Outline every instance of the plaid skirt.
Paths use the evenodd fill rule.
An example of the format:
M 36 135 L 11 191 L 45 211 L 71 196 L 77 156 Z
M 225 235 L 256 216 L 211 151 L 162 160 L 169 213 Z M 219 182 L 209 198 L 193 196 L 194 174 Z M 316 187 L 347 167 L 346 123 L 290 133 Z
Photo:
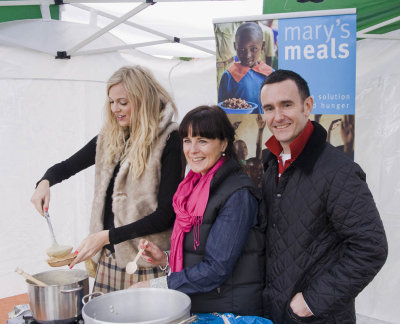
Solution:
M 153 268 L 145 268 L 139 267 L 137 271 L 131 275 L 125 272 L 125 268 L 118 267 L 115 257 L 115 253 L 111 252 L 107 249 L 103 249 L 97 268 L 93 290 L 93 292 L 101 292 L 106 293 L 119 290 L 126 289 L 135 283 L 165 276 L 165 273 L 157 267 Z

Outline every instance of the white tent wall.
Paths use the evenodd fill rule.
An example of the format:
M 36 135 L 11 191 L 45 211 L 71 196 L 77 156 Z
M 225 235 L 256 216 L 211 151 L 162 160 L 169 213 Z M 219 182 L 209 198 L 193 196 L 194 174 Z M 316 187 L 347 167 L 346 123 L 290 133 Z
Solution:
M 70 156 L 98 133 L 102 122 L 102 111 L 105 98 L 105 81 L 118 67 L 129 64 L 139 64 L 148 67 L 176 100 L 180 120 L 189 109 L 201 104 L 210 104 L 216 102 L 215 57 L 186 62 L 182 61 L 159 59 L 134 51 L 75 57 L 70 60 L 56 60 L 49 55 L 17 47 L 0 45 L 0 149 L 2 156 L 0 167 L 2 214 L 0 220 L 1 235 L 0 254 L 0 298 L 27 292 L 24 279 L 12 271 L 18 266 L 30 274 L 49 270 L 46 260 L 45 250 L 51 243 L 46 223 L 34 209 L 29 200 L 36 182 L 49 166 Z M 395 40 L 368 40 L 358 41 L 357 56 L 356 140 L 355 158 L 367 174 L 367 181 L 372 191 L 384 222 L 389 242 L 389 259 L 374 281 L 357 298 L 357 311 L 365 320 L 357 323 L 377 322 L 377 318 L 390 324 L 398 322 L 397 313 L 400 261 L 400 213 L 398 209 L 400 198 L 400 171 L 395 166 L 400 157 L 400 68 L 397 61 L 400 54 L 400 48 Z M 51 188 L 51 202 L 50 213 L 57 238 L 60 243 L 77 246 L 87 234 L 93 187 L 93 167 Z
M 399 323 L 398 314 L 398 294 L 400 286 L 400 278 L 398 274 L 400 269 L 400 212 L 399 208 L 400 194 L 400 170 L 397 165 L 400 158 L 400 69 L 398 62 L 400 51 L 400 40 L 380 40 L 366 39 L 357 42 L 357 63 L 355 143 L 355 159 L 361 166 L 367 174 L 367 182 L 373 194 L 383 220 L 389 244 L 389 255 L 386 263 L 380 272 L 370 285 L 362 292 L 356 300 L 356 309 L 358 313 L 392 323 Z M 400 36 L 400 29 L 389 34 Z

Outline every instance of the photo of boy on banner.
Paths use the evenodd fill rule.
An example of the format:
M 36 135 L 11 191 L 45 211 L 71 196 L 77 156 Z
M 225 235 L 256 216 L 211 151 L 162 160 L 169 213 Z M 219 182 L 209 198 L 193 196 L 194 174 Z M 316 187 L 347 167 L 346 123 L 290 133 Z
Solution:
M 218 103 L 222 109 L 226 108 L 237 109 L 237 113 L 262 113 L 261 105 L 259 99 L 259 89 L 264 79 L 274 70 L 269 64 L 275 63 L 276 43 L 273 29 L 271 28 L 273 21 L 258 22 L 240 22 L 215 24 L 217 55 L 216 54 L 217 67 Z M 240 111 L 239 106 L 235 107 L 227 104 L 228 100 L 231 104 L 233 99 L 240 99 L 250 104 L 252 109 L 248 109 Z M 229 56 L 224 49 L 228 49 L 227 39 L 233 40 L 233 47 L 235 51 L 232 63 L 230 59 L 223 61 Z M 227 34 L 228 29 L 233 34 Z M 228 114 L 233 110 L 227 110 Z M 226 40 L 224 43 L 222 37 Z M 227 64 L 221 62 L 228 62 Z

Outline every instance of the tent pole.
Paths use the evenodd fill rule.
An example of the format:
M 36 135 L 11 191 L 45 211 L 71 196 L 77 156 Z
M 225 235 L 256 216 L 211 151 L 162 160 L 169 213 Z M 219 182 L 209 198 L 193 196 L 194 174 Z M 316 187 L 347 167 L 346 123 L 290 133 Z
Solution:
M 74 56 L 88 55 L 93 54 L 105 53 L 110 52 L 127 49 L 134 49 L 136 48 L 152 46 L 161 44 L 170 43 L 170 41 L 166 40 L 159 40 L 161 41 L 146 42 L 134 44 L 130 44 L 105 48 L 101 48 L 92 50 L 80 51 L 76 52 Z M 185 45 L 195 48 L 213 55 L 215 55 L 215 52 L 205 48 L 191 44 L 185 44 L 181 42 L 178 42 Z
M 122 23 L 138 29 L 145 31 L 164 38 L 169 39 L 167 40 L 174 41 L 174 37 L 150 28 L 134 23 L 130 21 L 126 21 Z M 181 38 L 181 40 L 190 41 L 215 40 L 215 36 L 210 36 L 208 37 L 199 37 Z M 114 20 L 119 18 L 118 17 L 100 10 L 95 10 L 98 15 Z M 80 9 L 88 11 L 90 11 L 94 8 L 84 5 L 76 4 L 72 4 L 70 5 Z
M 216 52 L 208 49 L 204 47 L 200 46 L 197 45 L 183 40 L 181 38 L 179 43 L 180 43 L 187 46 L 197 49 L 198 49 L 207 53 L 214 55 L 216 54 Z
M 150 33 L 172 41 L 173 41 L 173 36 L 168 35 L 150 28 L 143 26 L 137 24 L 129 21 L 125 21 L 122 23 L 130 26 Z M 97 10 L 97 14 L 106 18 L 108 18 L 114 21 L 118 19 L 118 17 L 100 10 Z M 90 11 L 92 8 L 84 5 L 76 4 L 71 5 L 73 6 L 87 11 Z
M 215 51 L 209 49 L 192 43 L 189 41 L 213 40 L 216 38 L 212 37 L 193 37 L 191 38 L 180 38 L 179 43 L 189 47 L 195 48 L 199 50 L 210 54 L 215 56 Z M 166 39 L 171 42 L 175 42 L 178 38 L 158 31 L 138 24 L 128 21 L 124 21 L 123 23 L 130 26 L 147 32 Z M 97 13 L 98 15 L 114 20 L 116 20 L 118 17 L 104 12 L 98 9 Z M 88 11 L 92 9 L 88 6 L 77 4 L 72 4 L 72 6 Z M 135 47 L 128 47 L 130 48 L 143 47 L 143 45 L 137 46 L 139 44 L 131 44 Z M 147 42 L 142 44 L 148 44 Z M 144 46 L 150 46 L 149 44 Z M 85 51 L 86 54 L 89 51 Z
M 143 3 L 138 6 L 119 18 L 86 39 L 82 41 L 67 51 L 68 55 L 70 55 L 74 53 L 78 50 L 94 40 L 98 38 L 107 32 L 128 19 L 146 8 L 152 4 L 150 3 Z
M 65 5 L 66 4 L 79 3 L 109 3 L 113 1 L 108 0 L 64 0 Z M 158 0 L 154 2 L 192 2 L 211 1 L 209 0 Z M 118 0 L 118 2 L 143 2 L 146 0 Z M 245 0 L 211 0 L 212 1 L 247 1 Z M 18 2 L 20 1 L 16 1 L 14 2 Z
M 13 6 L 36 5 L 52 5 L 56 4 L 54 0 L 48 0 L 50 1 L 42 0 L 0 0 L 0 6 Z M 109 3 L 113 1 L 109 0 L 63 0 L 62 4 L 83 3 Z M 211 1 L 209 0 L 158 0 L 155 2 L 182 2 L 207 1 Z M 117 0 L 121 3 L 127 2 L 132 3 L 142 3 L 146 0 Z M 211 0 L 213 1 L 246 1 L 244 0 Z
M 74 56 L 88 55 L 93 54 L 105 53 L 110 52 L 127 49 L 134 49 L 139 47 L 143 47 L 157 45 L 161 44 L 170 43 L 168 40 L 159 40 L 161 41 L 145 42 L 141 43 L 124 45 L 105 48 L 102 48 L 91 50 L 82 51 L 76 52 Z

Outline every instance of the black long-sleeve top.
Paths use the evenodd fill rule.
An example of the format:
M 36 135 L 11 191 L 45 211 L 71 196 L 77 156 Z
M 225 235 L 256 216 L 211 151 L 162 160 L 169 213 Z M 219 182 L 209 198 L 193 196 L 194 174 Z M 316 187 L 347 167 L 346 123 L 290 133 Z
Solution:
M 172 198 L 182 178 L 182 157 L 181 142 L 177 131 L 173 131 L 170 135 L 163 152 L 161 160 L 161 177 L 158 195 L 158 204 L 157 208 L 154 212 L 135 222 L 116 228 L 114 226 L 114 215 L 112 211 L 112 194 L 114 185 L 114 181 L 119 169 L 119 163 L 115 168 L 114 172 L 109 184 L 106 195 L 104 219 L 104 229 L 109 229 L 109 235 L 110 245 L 105 246 L 112 251 L 114 250 L 113 245 L 130 239 L 163 231 L 168 229 L 173 225 L 175 218 L 175 214 L 172 205 Z M 95 164 L 97 135 L 91 140 L 85 146 L 69 158 L 49 168 L 38 183 L 42 180 L 48 180 L 51 186 L 52 186 Z

